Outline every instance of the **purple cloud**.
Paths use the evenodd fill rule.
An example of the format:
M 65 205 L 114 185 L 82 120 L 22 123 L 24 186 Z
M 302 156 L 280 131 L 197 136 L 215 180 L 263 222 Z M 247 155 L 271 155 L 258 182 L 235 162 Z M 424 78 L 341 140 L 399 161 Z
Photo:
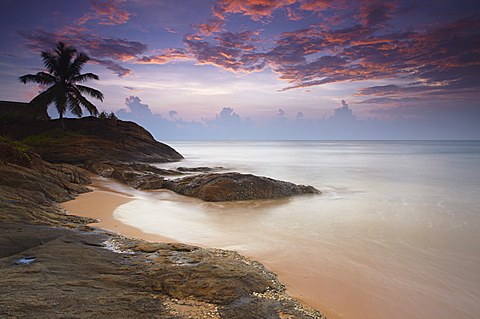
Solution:
M 113 37 L 107 37 L 71 30 L 61 33 L 48 32 L 40 28 L 27 31 L 19 31 L 18 33 L 24 37 L 28 42 L 27 46 L 35 52 L 39 52 L 55 45 L 59 41 L 63 41 L 78 48 L 79 50 L 87 52 L 91 58 L 92 62 L 105 66 L 119 76 L 123 76 L 131 74 L 131 70 L 121 66 L 119 62 L 133 60 L 146 51 L 148 47 L 144 44 L 137 41 L 130 41 Z

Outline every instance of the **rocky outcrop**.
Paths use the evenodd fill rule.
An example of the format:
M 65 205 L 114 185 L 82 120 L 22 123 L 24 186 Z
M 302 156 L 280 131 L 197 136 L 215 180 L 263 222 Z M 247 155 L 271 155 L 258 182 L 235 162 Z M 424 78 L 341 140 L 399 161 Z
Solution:
M 86 170 L 67 164 L 52 164 L 44 161 L 31 149 L 22 149 L 13 142 L 2 141 L 0 145 L 1 152 L 0 157 L 0 220 L 12 222 L 25 221 L 32 221 L 54 223 L 71 219 L 58 207 L 57 203 L 73 199 L 78 194 L 90 191 L 85 185 L 90 184 L 90 177 Z M 90 219 L 84 222 L 91 222 Z
M 320 194 L 318 190 L 311 186 L 298 185 L 288 182 L 276 180 L 270 178 L 233 172 L 200 174 L 176 179 L 168 179 L 163 176 L 181 175 L 187 172 L 203 172 L 213 170 L 205 167 L 193 168 L 188 169 L 180 167 L 175 170 L 164 170 L 147 164 L 89 161 L 83 166 L 94 173 L 104 177 L 112 177 L 137 189 L 168 189 L 182 195 L 199 198 L 205 201 L 217 202 L 222 201 L 229 201 L 282 198 L 291 196 L 309 194 Z
M 156 141 L 150 133 L 136 123 L 125 121 L 109 119 L 101 119 L 93 117 L 85 117 L 80 119 L 64 119 L 66 131 L 78 133 L 69 135 L 68 139 L 63 139 L 57 142 L 53 141 L 48 141 L 34 145 L 35 149 L 44 160 L 53 163 L 81 164 L 89 160 L 107 160 L 147 162 L 165 162 L 176 161 L 184 157 L 167 145 Z M 0 135 L 5 135 L 17 140 L 60 128 L 61 124 L 59 120 L 36 120 L 16 119 L 2 124 Z
M 82 231 L 27 224 L 6 224 L 0 222 L 0 280 L 2 284 L 0 303 L 0 317 L 5 318 L 166 318 L 294 318 L 305 319 L 324 318 L 318 311 L 303 306 L 286 294 L 284 286 L 278 281 L 275 275 L 256 262 L 229 251 L 202 248 L 176 243 L 151 243 L 124 237 L 105 232 Z
M 220 201 L 231 201 L 261 199 L 271 199 L 287 197 L 296 195 L 313 194 L 318 194 L 321 192 L 311 186 L 298 185 L 288 182 L 276 180 L 270 178 L 233 172 L 227 173 L 219 173 L 205 174 L 181 178 L 181 179 L 165 181 L 163 187 L 182 195 L 199 198 L 205 201 L 217 202 Z

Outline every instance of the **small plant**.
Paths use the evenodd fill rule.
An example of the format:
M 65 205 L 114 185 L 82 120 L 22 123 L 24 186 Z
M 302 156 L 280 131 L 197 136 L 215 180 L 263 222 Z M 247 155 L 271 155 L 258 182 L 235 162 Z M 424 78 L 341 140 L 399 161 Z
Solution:
M 98 118 L 103 119 L 112 119 L 117 120 L 118 118 L 115 114 L 114 112 L 108 113 L 104 111 L 103 110 L 100 114 L 99 112 Z

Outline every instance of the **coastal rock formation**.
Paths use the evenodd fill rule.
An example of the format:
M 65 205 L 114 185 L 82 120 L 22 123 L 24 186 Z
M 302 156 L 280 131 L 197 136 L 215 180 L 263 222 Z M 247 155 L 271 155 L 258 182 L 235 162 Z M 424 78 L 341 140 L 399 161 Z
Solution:
M 317 310 L 303 306 L 286 294 L 284 286 L 261 264 L 229 251 L 202 248 L 176 243 L 151 243 L 122 236 L 85 225 L 97 220 L 64 214 L 57 203 L 73 199 L 76 194 L 88 191 L 85 185 L 91 183 L 86 170 L 69 164 L 52 164 L 44 161 L 33 149 L 3 137 L 0 141 L 0 287 L 0 317 L 13 318 L 85 318 L 270 318 L 274 319 L 289 318 L 309 319 L 324 318 Z M 84 167 L 104 175 L 121 180 L 140 188 L 163 187 L 165 171 L 146 164 L 98 163 L 89 162 Z M 180 174 L 179 170 L 166 173 Z M 64 155 L 74 152 L 74 147 Z
M 93 117 L 86 117 L 79 119 L 64 119 L 66 131 L 80 133 L 58 142 L 46 142 L 34 146 L 36 151 L 45 160 L 52 163 L 60 163 L 79 164 L 91 160 L 107 160 L 149 162 L 165 162 L 176 161 L 184 157 L 167 145 L 156 141 L 150 133 L 136 123 L 125 121 L 109 119 L 101 119 Z M 0 135 L 5 135 L 17 140 L 21 139 L 47 131 L 51 131 L 61 127 L 60 120 L 36 120 L 14 119 L 3 124 L 0 129 Z
M 318 194 L 321 192 L 311 186 L 298 185 L 288 182 L 271 179 L 271 178 L 233 172 L 221 173 L 203 174 L 194 176 L 190 176 L 175 180 L 168 180 L 163 183 L 164 188 L 169 189 L 183 195 L 199 198 L 205 201 L 217 202 L 220 201 L 231 201 L 261 199 L 272 199 L 307 194 Z
M 0 317 L 71 318 L 234 318 L 293 318 L 306 319 L 325 318 L 317 311 L 303 306 L 286 294 L 284 286 L 278 281 L 275 275 L 264 268 L 261 264 L 229 251 L 202 248 L 176 243 L 151 243 L 124 237 L 105 232 L 80 231 L 55 227 L 23 224 L 6 224 L 0 222 L 0 282 L 2 286 L 0 302 Z
M 90 191 L 85 185 L 91 182 L 87 171 L 83 169 L 67 164 L 52 164 L 44 161 L 32 149 L 21 149 L 13 142 L 2 141 L 0 147 L 0 220 L 9 222 L 28 221 L 41 221 L 51 223 L 56 223 L 60 220 L 65 221 L 71 219 L 58 207 L 57 203 L 73 199 L 78 194 Z M 87 218 L 84 222 L 92 222 Z
M 163 176 L 182 175 L 188 172 L 202 172 L 214 170 L 206 167 L 192 168 L 187 168 L 180 167 L 175 170 L 165 170 L 147 164 L 87 161 L 84 167 L 94 173 L 104 177 L 111 177 L 135 188 L 151 190 L 158 189 L 168 189 L 182 195 L 199 198 L 205 201 L 217 202 L 222 201 L 231 201 L 281 198 L 298 195 L 311 194 L 320 194 L 318 190 L 311 186 L 298 185 L 288 182 L 276 180 L 271 178 L 233 172 L 199 174 L 176 179 L 168 179 Z
M 132 178 L 127 178 L 123 180 L 118 179 L 126 184 L 131 185 L 134 181 L 134 177 L 133 175 L 140 176 L 151 174 L 155 174 L 164 176 L 179 175 L 183 175 L 184 173 L 176 170 L 172 170 L 162 169 L 151 165 L 140 163 L 127 163 L 115 161 L 100 161 L 102 162 L 91 160 L 93 161 L 88 161 L 82 166 L 86 169 L 94 173 L 103 177 L 112 177 L 117 178 L 112 175 L 122 176 L 120 175 L 125 175 L 130 172 L 132 175 Z

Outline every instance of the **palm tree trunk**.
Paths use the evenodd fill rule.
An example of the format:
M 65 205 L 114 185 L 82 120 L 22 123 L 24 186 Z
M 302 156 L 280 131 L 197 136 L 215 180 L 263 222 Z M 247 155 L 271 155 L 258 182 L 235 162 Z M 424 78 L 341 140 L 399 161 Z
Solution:
M 63 131 L 66 131 L 65 123 L 64 122 L 63 115 L 64 114 L 60 113 L 60 118 L 61 126 Z

